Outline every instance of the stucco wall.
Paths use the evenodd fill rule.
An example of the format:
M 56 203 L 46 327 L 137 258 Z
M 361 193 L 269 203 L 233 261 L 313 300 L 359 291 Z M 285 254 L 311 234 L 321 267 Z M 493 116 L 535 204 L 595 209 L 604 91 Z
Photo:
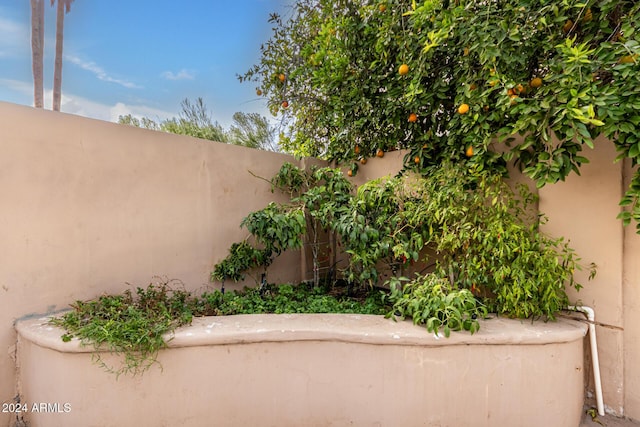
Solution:
M 81 347 L 76 339 L 65 344 L 58 339 L 62 331 L 47 324 L 47 318 L 18 322 L 21 396 L 31 409 L 34 402 L 50 402 L 59 406 L 48 413 L 27 412 L 24 417 L 31 427 L 139 426 L 143 419 L 146 426 L 291 426 L 302 427 L 335 426 L 578 427 L 583 405 L 583 340 L 587 327 L 582 323 L 563 319 L 553 323 L 521 321 L 501 318 L 482 320 L 479 333 L 454 332 L 447 340 L 408 320 L 395 322 L 380 316 L 328 314 L 295 314 L 287 315 L 244 315 L 194 319 L 193 325 L 178 329 L 168 348 L 157 355 L 162 368 L 154 364 L 142 377 L 106 373 L 92 362 L 91 348 Z M 102 354 L 104 363 L 118 367 L 120 361 L 109 354 Z
M 623 254 L 623 273 L 622 282 L 623 304 L 623 322 L 624 326 L 623 341 L 624 348 L 623 357 L 625 361 L 623 375 L 625 381 L 624 386 L 624 404 L 625 414 L 633 419 L 640 420 L 640 287 L 640 235 L 636 234 L 635 224 L 624 229 Z M 625 188 L 627 188 L 632 172 L 630 162 L 626 161 L 623 167 Z
M 623 270 L 635 264 L 639 251 L 630 246 L 624 251 L 624 234 L 634 234 L 633 228 L 625 229 L 616 217 L 620 211 L 619 203 L 623 189 L 623 170 L 621 162 L 614 163 L 616 152 L 612 143 L 600 138 L 595 143 L 595 149 L 586 151 L 585 155 L 590 159 L 590 163 L 583 166 L 580 177 L 572 173 L 564 182 L 546 186 L 540 189 L 540 211 L 549 216 L 549 221 L 544 227 L 545 232 L 558 236 L 565 236 L 581 258 L 584 267 L 593 262 L 597 265 L 597 276 L 588 282 L 588 269 L 576 272 L 577 280 L 585 286 L 580 292 L 570 291 L 572 301 L 579 301 L 595 310 L 597 321 L 605 326 L 596 326 L 603 389 L 604 402 L 608 412 L 640 419 L 640 406 L 631 402 L 625 408 L 625 395 L 638 395 L 638 384 L 633 389 L 631 377 L 625 374 L 625 368 L 636 365 L 640 362 L 640 348 L 625 347 L 625 334 L 637 334 L 638 323 L 637 296 L 623 291 Z M 592 375 L 589 371 L 589 390 L 593 391 Z M 629 276 L 629 281 L 634 281 L 637 289 L 638 281 Z M 629 243 L 636 240 L 630 236 Z M 636 318 L 635 322 L 628 322 L 632 318 Z
M 271 192 L 269 184 L 248 172 L 270 179 L 284 161 L 296 161 L 289 156 L 141 129 L 4 103 L 0 104 L 0 401 L 9 402 L 14 398 L 15 366 L 12 358 L 16 336 L 12 324 L 18 317 L 63 308 L 76 299 L 92 298 L 104 292 L 122 292 L 128 285 L 145 286 L 156 276 L 182 280 L 188 290 L 203 290 L 208 283 L 213 264 L 226 256 L 230 243 L 243 239 L 248 233 L 239 227 L 240 220 L 249 212 L 264 207 L 270 200 L 285 200 Z M 300 281 L 300 255 L 298 251 L 281 257 L 268 271 L 271 281 Z M 0 426 L 8 425 L 8 414 L 0 413 Z
M 249 173 L 267 178 L 273 175 L 284 161 L 297 162 L 292 157 L 133 128 L 0 102 L 0 401 L 7 402 L 14 397 L 15 364 L 12 360 L 16 335 L 11 325 L 18 317 L 63 308 L 73 300 L 94 297 L 102 292 L 121 292 L 127 284 L 146 285 L 156 275 L 182 280 L 189 290 L 200 290 L 207 286 L 212 265 L 225 256 L 230 244 L 245 237 L 247 232 L 239 228 L 239 221 L 248 213 L 282 197 L 270 192 L 269 184 Z M 592 162 L 581 169 L 582 176 L 571 175 L 566 181 L 540 189 L 540 210 L 551 218 L 545 228 L 550 234 L 566 236 L 586 264 L 593 262 L 599 266 L 596 279 L 588 283 L 585 272 L 577 273 L 586 288 L 571 297 L 595 308 L 597 320 L 605 325 L 597 328 L 605 402 L 610 412 L 640 420 L 640 308 L 640 238 L 632 227 L 625 229 L 617 218 L 619 201 L 631 171 L 628 164 L 613 162 L 616 154 L 612 144 L 599 140 L 594 151 L 585 152 Z M 309 269 L 300 253 L 291 253 L 277 261 L 269 270 L 270 280 L 298 281 Z M 405 153 L 395 151 L 361 166 L 354 183 L 395 172 Z M 0 413 L 0 426 L 8 425 L 8 415 Z

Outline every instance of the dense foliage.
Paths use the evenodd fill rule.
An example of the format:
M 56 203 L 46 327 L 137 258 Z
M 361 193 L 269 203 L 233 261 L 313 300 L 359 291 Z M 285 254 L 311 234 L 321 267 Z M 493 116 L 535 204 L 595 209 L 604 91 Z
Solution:
M 347 282 L 362 288 L 385 285 L 392 289 L 390 300 L 395 306 L 393 313 L 408 316 L 434 330 L 442 326 L 446 332 L 462 328 L 475 332 L 478 326 L 475 317 L 489 310 L 506 316 L 522 318 L 544 316 L 550 318 L 569 304 L 565 287 L 581 287 L 573 278 L 573 272 L 581 267 L 575 253 L 562 238 L 552 238 L 541 233 L 539 227 L 542 220 L 535 211 L 533 194 L 523 185 L 517 194 L 497 175 L 476 166 L 465 169 L 449 162 L 429 169 L 426 178 L 414 173 L 371 181 L 354 190 L 338 169 L 324 168 L 302 171 L 287 163 L 272 181 L 287 189 L 297 188 L 300 192 L 289 204 L 279 205 L 271 204 L 262 211 L 253 212 L 241 222 L 251 231 L 271 227 L 274 240 L 279 239 L 278 228 L 283 227 L 284 242 L 294 242 L 289 246 L 281 246 L 281 250 L 300 247 L 308 228 L 295 228 L 300 235 L 295 239 L 289 234 L 293 227 L 302 223 L 297 219 L 286 221 L 283 215 L 279 221 L 264 220 L 272 211 L 287 212 L 292 210 L 312 221 L 321 220 L 317 225 L 336 234 L 342 250 L 348 257 L 347 266 L 342 269 L 342 276 Z M 271 258 L 260 264 L 260 259 L 248 266 L 236 248 L 254 254 L 269 248 L 259 235 L 232 246 L 229 256 L 215 265 L 212 279 L 222 281 L 226 279 L 239 280 L 247 270 L 260 266 L 266 268 L 271 262 Z M 420 267 L 414 279 L 405 279 L 402 274 Z M 385 282 L 380 271 L 393 271 L 393 277 Z
M 399 147 L 408 148 L 407 167 L 419 169 L 446 161 L 465 162 L 500 171 L 505 161 L 515 159 L 539 185 L 559 181 L 588 161 L 588 151 L 601 135 L 612 140 L 622 158 L 629 158 L 635 166 L 640 155 L 640 42 L 640 2 L 628 0 L 549 1 L 545 0 L 297 0 L 289 17 L 272 15 L 273 35 L 262 47 L 262 61 L 240 78 L 255 81 L 268 100 L 272 111 L 290 119 L 291 128 L 284 149 L 303 155 L 318 155 L 344 162 Z M 625 223 L 640 218 L 640 174 L 635 175 L 622 204 L 632 207 L 621 215 Z
M 143 288 L 137 287 L 134 293 L 128 289 L 121 294 L 105 295 L 91 301 L 77 301 L 71 305 L 72 309 L 59 317 L 52 318 L 51 323 L 67 330 L 61 339 L 66 342 L 76 337 L 84 344 L 93 346 L 97 351 L 94 355 L 94 360 L 107 370 L 116 374 L 141 374 L 156 362 L 158 351 L 166 347 L 169 336 L 177 327 L 190 324 L 193 317 L 267 313 L 338 313 L 385 314 L 389 309 L 380 292 L 371 292 L 359 295 L 348 295 L 346 288 L 311 287 L 304 285 L 294 286 L 287 284 L 277 286 L 269 285 L 261 289 L 246 289 L 239 291 L 223 293 L 217 290 L 196 296 L 182 289 L 172 287 L 181 284 L 174 281 L 162 281 Z M 121 366 L 109 366 L 100 356 L 99 350 L 120 353 L 123 357 Z
M 192 314 L 188 307 L 190 297 L 189 293 L 179 290 L 172 290 L 168 282 L 152 284 L 145 289 L 137 287 L 134 293 L 128 290 L 118 295 L 104 295 L 92 301 L 77 301 L 71 305 L 72 310 L 51 320 L 52 324 L 63 327 L 67 332 L 61 338 L 66 342 L 77 336 L 83 344 L 93 346 L 96 350 L 93 359 L 107 370 L 118 375 L 125 373 L 136 375 L 145 371 L 155 362 L 158 351 L 166 346 L 164 335 L 177 327 L 191 322 Z M 123 357 L 122 365 L 118 367 L 107 365 L 100 356 L 99 350 L 120 353 Z
M 441 327 L 445 336 L 449 337 L 452 330 L 465 330 L 475 334 L 479 329 L 478 318 L 487 316 L 487 309 L 476 300 L 472 292 L 467 289 L 453 289 L 446 279 L 439 278 L 435 275 L 426 275 L 403 286 L 399 279 L 392 279 L 390 285 L 391 291 L 387 299 L 393 303 L 393 312 L 387 314 L 387 318 L 393 315 L 403 318 L 410 317 L 415 324 L 424 324 L 428 331 L 438 333 Z
M 119 375 L 123 373 L 135 375 L 142 373 L 155 363 L 158 351 L 165 347 L 170 333 L 180 326 L 190 324 L 193 317 L 264 313 L 335 313 L 384 314 L 390 309 L 383 301 L 379 291 L 356 296 L 346 295 L 346 289 L 311 287 L 304 285 L 294 286 L 287 284 L 262 288 L 223 293 L 217 290 L 205 292 L 198 297 L 180 288 L 181 284 L 174 281 L 161 281 L 144 288 L 137 287 L 134 293 L 127 289 L 123 294 L 105 295 L 91 301 L 78 301 L 72 305 L 72 310 L 51 320 L 52 324 L 62 327 L 67 331 L 62 337 L 63 341 L 69 341 L 76 336 L 83 344 L 92 345 L 97 351 L 94 355 L 95 360 L 106 369 Z M 109 367 L 100 357 L 99 351 L 117 352 L 123 356 L 122 365 Z

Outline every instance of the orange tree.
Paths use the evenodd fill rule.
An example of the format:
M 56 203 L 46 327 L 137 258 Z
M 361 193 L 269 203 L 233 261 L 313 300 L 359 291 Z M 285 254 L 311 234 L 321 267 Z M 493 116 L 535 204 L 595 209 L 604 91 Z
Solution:
M 584 148 L 593 148 L 596 137 L 603 135 L 614 142 L 621 158 L 629 158 L 635 167 L 640 154 L 640 33 L 640 2 L 619 0 L 554 1 L 542 0 L 379 0 L 296 0 L 287 18 L 272 14 L 273 35 L 262 47 L 262 60 L 239 79 L 258 82 L 257 93 L 267 97 L 272 113 L 282 115 L 290 128 L 282 141 L 283 149 L 297 154 L 318 156 L 344 163 L 394 148 L 410 149 L 405 167 L 419 169 L 451 160 L 501 172 L 506 161 L 515 160 L 540 186 L 563 179 L 588 161 Z M 622 217 L 625 223 L 640 219 L 640 175 L 636 173 L 621 204 L 632 206 Z

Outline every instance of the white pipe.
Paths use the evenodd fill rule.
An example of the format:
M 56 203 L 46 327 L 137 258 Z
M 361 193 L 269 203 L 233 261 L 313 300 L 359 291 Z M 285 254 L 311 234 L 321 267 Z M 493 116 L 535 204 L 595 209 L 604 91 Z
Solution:
M 596 400 L 598 414 L 601 416 L 605 415 L 602 393 L 602 389 L 600 373 L 596 336 L 595 321 L 595 312 L 592 308 L 585 306 L 569 306 L 568 309 L 574 311 L 578 311 L 586 314 L 589 321 L 589 330 L 591 353 L 593 367 L 595 388 Z

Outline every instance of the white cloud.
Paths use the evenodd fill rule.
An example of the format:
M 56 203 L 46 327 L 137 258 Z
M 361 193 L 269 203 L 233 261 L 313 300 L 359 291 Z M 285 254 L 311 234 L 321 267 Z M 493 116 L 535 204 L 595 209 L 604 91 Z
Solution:
M 130 114 L 136 118 L 147 117 L 159 121 L 176 116 L 176 113 L 163 110 L 141 104 L 126 104 L 122 102 L 118 102 L 114 105 L 110 105 L 94 101 L 72 94 L 63 91 L 61 102 L 61 111 L 63 112 L 106 121 L 117 122 L 120 115 L 125 115 Z M 16 103 L 33 106 L 33 86 L 32 82 L 7 79 L 0 79 L 0 93 L 4 91 L 9 95 L 9 100 Z M 51 108 L 52 102 L 52 90 L 49 89 L 44 92 L 44 104 L 47 109 Z
M 117 122 L 119 117 L 129 114 L 137 118 L 147 117 L 156 121 L 160 121 L 177 115 L 171 112 L 139 104 L 126 104 L 122 102 L 118 102 L 114 105 L 109 105 L 97 102 L 78 96 L 71 94 L 67 95 L 63 94 L 61 102 L 61 111 L 63 112 L 106 121 Z
M 28 95 L 33 96 L 33 85 L 32 81 L 23 81 L 11 79 L 0 78 L 0 88 L 5 88 L 18 93 L 22 95 Z
M 120 116 L 129 114 L 138 118 L 147 117 L 153 120 L 160 121 L 175 116 L 174 113 L 169 112 L 143 105 L 134 105 L 118 102 L 114 105 L 108 105 L 70 94 L 65 96 L 63 93 L 61 104 L 61 111 L 68 113 L 101 120 L 113 122 L 117 122 Z
M 104 81 L 118 84 L 126 88 L 133 88 L 138 89 L 143 88 L 131 82 L 124 80 L 115 78 L 108 75 L 106 71 L 95 63 L 91 61 L 84 60 L 76 56 L 70 55 L 65 55 L 65 59 L 74 64 L 87 71 L 91 72 L 100 80 Z
M 0 17 L 0 56 L 8 56 L 23 53 L 28 50 L 30 53 L 31 41 L 30 31 L 28 26 Z
M 161 74 L 163 78 L 167 79 L 168 80 L 193 80 L 196 76 L 191 72 L 185 69 L 182 69 L 176 73 L 174 73 L 170 71 L 166 71 Z

